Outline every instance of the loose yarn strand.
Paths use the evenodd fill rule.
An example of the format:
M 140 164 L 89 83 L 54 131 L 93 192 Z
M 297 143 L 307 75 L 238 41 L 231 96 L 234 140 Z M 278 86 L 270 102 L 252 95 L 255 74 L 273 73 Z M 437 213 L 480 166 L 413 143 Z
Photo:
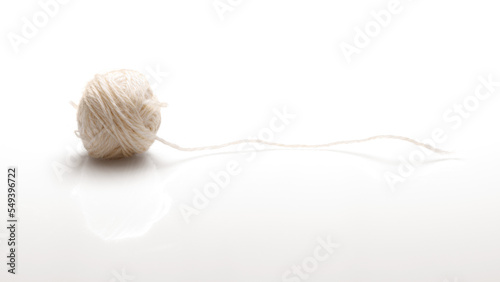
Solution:
M 323 148 L 338 145 L 366 142 L 377 139 L 393 139 L 408 142 L 435 152 L 443 154 L 447 152 L 430 145 L 406 137 L 394 135 L 378 135 L 362 139 L 344 140 L 321 144 L 286 144 L 266 141 L 259 139 L 243 139 L 216 145 L 197 147 L 183 147 L 158 137 L 157 133 L 161 122 L 161 107 L 166 107 L 167 103 L 161 103 L 154 94 L 149 84 L 147 77 L 137 71 L 122 69 L 100 74 L 96 74 L 92 80 L 88 82 L 84 90 L 79 104 L 70 101 L 70 105 L 77 109 L 77 116 L 78 130 L 74 132 L 81 140 L 89 155 L 94 158 L 114 159 L 130 156 L 147 151 L 154 142 L 158 141 L 177 150 L 184 151 L 191 151 L 214 150 L 245 143 L 256 143 L 275 147 L 303 149 Z
M 208 146 L 196 147 L 182 147 L 174 143 L 165 140 L 157 136 L 156 140 L 161 142 L 166 145 L 180 151 L 191 151 L 214 150 L 226 147 L 240 144 L 245 143 L 255 143 L 267 145 L 272 146 L 288 148 L 321 148 L 344 144 L 349 144 L 360 143 L 369 141 L 377 139 L 392 139 L 405 141 L 413 144 L 427 149 L 437 153 L 443 154 L 450 153 L 440 149 L 424 143 L 415 140 L 407 137 L 392 135 L 378 135 L 363 139 L 345 140 L 332 142 L 328 143 L 320 144 L 287 144 L 272 142 L 265 141 L 260 139 L 243 139 L 221 144 Z

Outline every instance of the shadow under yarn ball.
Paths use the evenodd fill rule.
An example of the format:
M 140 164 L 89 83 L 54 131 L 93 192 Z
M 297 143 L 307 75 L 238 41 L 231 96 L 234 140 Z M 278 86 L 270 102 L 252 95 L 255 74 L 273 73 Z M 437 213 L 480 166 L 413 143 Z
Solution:
M 144 152 L 150 147 L 155 140 L 161 121 L 161 104 L 153 93 L 145 76 L 137 71 L 129 70 L 117 70 L 102 74 L 98 74 L 87 84 L 78 107 L 77 117 L 78 133 L 89 155 L 94 158 L 112 159 L 125 157 Z

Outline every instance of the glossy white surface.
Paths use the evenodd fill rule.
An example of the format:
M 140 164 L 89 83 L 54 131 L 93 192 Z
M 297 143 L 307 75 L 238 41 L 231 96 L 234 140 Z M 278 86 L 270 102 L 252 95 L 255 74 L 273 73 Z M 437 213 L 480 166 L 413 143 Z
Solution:
M 404 10 L 348 65 L 338 46 L 342 41 L 351 42 L 355 26 L 364 26 L 370 19 L 370 11 L 387 7 L 386 1 L 355 1 L 351 3 L 287 1 L 244 1 L 221 22 L 210 1 L 130 2 L 71 1 L 63 6 L 44 28 L 15 54 L 8 40 L 0 44 L 4 58 L 0 67 L 2 79 L 0 168 L 15 165 L 19 170 L 18 275 L 8 275 L 5 262 L 7 229 L 0 229 L 0 281 L 19 281 L 322 281 L 491 282 L 500 280 L 500 158 L 498 122 L 500 118 L 500 87 L 494 86 L 491 96 L 480 101 L 460 122 L 442 119 L 447 112 L 470 98 L 481 83 L 479 76 L 500 80 L 500 41 L 497 35 L 498 7 L 489 0 L 470 3 L 415 1 L 402 3 Z M 108 161 L 88 159 L 76 135 L 75 111 L 67 101 L 77 101 L 84 86 L 94 73 L 117 68 L 131 68 L 146 72 L 156 68 L 170 75 L 148 76 L 159 99 L 170 104 L 163 112 L 159 137 L 186 146 L 212 145 L 242 138 L 266 136 L 279 143 L 317 143 L 382 134 L 402 135 L 424 140 L 440 129 L 445 139 L 438 147 L 455 152 L 449 155 L 430 154 L 403 142 L 384 140 L 320 150 L 280 150 L 247 146 L 200 153 L 178 152 L 156 142 L 147 153 L 128 159 Z M 23 16 L 31 17 L 39 8 L 34 0 L 21 3 L 1 3 L 0 18 L 3 33 L 21 30 Z M 424 156 L 393 189 L 386 180 L 387 173 L 397 173 L 409 158 Z M 6 224 L 6 191 L 0 192 L 0 227 Z

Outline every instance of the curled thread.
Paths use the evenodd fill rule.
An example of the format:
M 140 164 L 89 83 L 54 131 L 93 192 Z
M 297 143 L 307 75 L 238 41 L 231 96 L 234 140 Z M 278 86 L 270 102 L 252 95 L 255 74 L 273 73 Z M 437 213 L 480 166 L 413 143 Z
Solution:
M 427 149 L 437 153 L 443 154 L 450 153 L 448 152 L 424 143 L 415 140 L 407 137 L 392 135 L 378 135 L 367 138 L 362 139 L 344 140 L 321 144 L 287 144 L 272 142 L 265 141 L 260 139 L 243 139 L 221 144 L 208 146 L 196 147 L 182 147 L 174 143 L 165 140 L 159 137 L 156 137 L 156 140 L 161 142 L 166 145 L 180 151 L 192 151 L 213 150 L 235 145 L 245 143 L 257 143 L 272 146 L 288 148 L 321 148 L 344 144 L 350 144 L 366 142 L 377 139 L 392 139 L 405 141 L 413 144 Z

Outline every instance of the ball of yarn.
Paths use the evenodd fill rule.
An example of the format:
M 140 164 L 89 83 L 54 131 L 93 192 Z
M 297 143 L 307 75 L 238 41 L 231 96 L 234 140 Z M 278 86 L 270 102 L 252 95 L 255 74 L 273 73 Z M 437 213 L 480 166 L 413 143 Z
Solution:
M 138 72 L 131 70 L 117 70 L 102 74 L 98 74 L 87 84 L 78 107 L 77 118 L 79 135 L 89 155 L 94 158 L 101 158 L 110 159 L 127 157 L 144 152 L 150 147 L 155 140 L 161 121 L 161 105 L 153 93 L 145 76 Z

